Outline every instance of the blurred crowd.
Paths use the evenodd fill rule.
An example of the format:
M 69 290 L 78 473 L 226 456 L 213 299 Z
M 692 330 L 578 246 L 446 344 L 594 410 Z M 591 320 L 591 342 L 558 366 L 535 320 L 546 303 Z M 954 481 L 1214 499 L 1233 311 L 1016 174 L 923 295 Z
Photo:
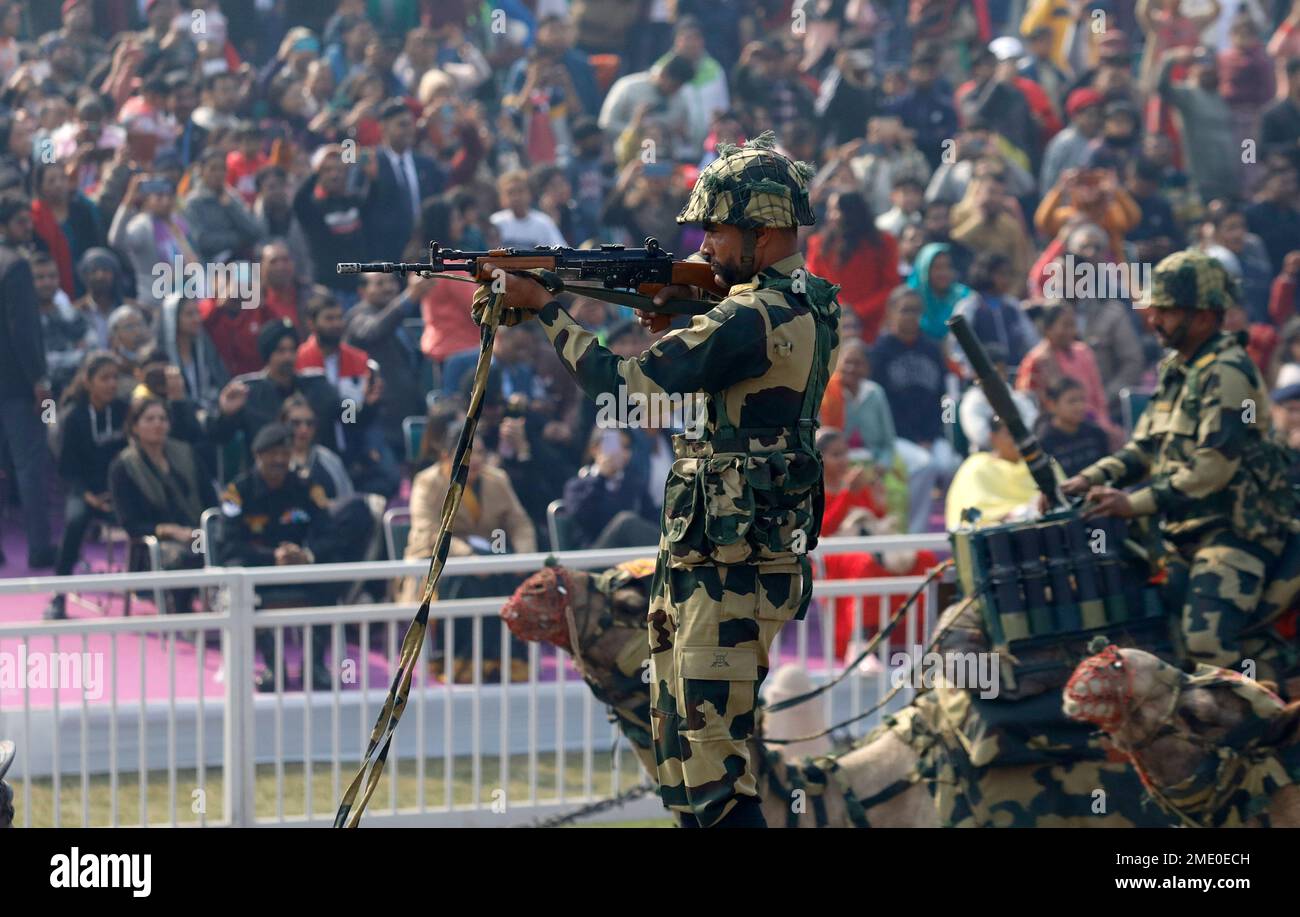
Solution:
M 0 0 L 0 498 L 11 507 L 0 524 L 23 527 L 29 568 L 72 574 L 97 524 L 161 546 L 153 565 L 280 564 L 429 556 L 478 349 L 468 284 L 335 272 L 336 262 L 422 260 L 431 241 L 455 249 L 658 242 L 681 258 L 697 249 L 701 233 L 674 220 L 715 149 L 774 129 L 781 151 L 817 166 L 811 192 L 819 222 L 804 238 L 808 269 L 842 286 L 843 347 L 821 414 L 828 495 L 823 533 L 943 530 L 976 503 L 986 518 L 1001 518 L 1033 497 L 1029 476 L 947 332 L 946 320 L 963 314 L 1021 394 L 1024 415 L 1069 474 L 1121 443 L 1152 384 L 1161 351 L 1134 304 L 1151 265 L 1187 246 L 1207 251 L 1240 283 L 1241 301 L 1227 314 L 1275 394 L 1278 434 L 1300 444 L 1300 0 L 184 0 Z M 501 329 L 453 554 L 645 545 L 655 542 L 672 429 L 605 429 L 532 323 Z M 654 341 L 625 308 L 565 295 L 566 307 L 620 357 L 637 356 Z M 904 552 L 827 575 L 912 572 L 928 559 Z M 459 576 L 443 595 L 502 594 L 509 582 Z M 307 599 L 330 603 L 359 594 L 342 586 L 315 587 Z M 217 508 L 213 544 L 196 551 L 206 508 Z M 409 505 L 400 545 L 384 512 Z M 449 661 L 467 653 L 459 631 Z M 59 595 L 47 614 L 67 614 Z

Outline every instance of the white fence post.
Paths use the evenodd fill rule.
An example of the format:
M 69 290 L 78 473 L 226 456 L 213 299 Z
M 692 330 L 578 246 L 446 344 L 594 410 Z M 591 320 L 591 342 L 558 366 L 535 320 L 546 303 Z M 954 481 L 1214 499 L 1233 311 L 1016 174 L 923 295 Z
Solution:
M 256 823 L 255 800 L 255 733 L 253 697 L 254 657 L 255 652 L 253 622 L 256 601 L 254 587 L 242 568 L 230 569 L 228 584 L 231 617 L 225 654 L 227 715 L 226 721 L 227 765 L 225 784 L 226 805 L 232 827 L 252 827 Z

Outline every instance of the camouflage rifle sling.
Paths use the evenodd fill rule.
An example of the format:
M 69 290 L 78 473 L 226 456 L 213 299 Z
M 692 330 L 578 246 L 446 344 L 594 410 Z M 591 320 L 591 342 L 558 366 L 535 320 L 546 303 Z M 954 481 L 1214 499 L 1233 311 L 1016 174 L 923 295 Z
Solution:
M 395 675 L 387 698 L 373 729 L 364 758 L 356 775 L 343 795 L 333 826 L 356 828 L 382 775 L 394 734 L 408 698 L 414 671 L 418 663 L 426 632 L 431 602 L 449 552 L 452 525 L 460 506 L 468 475 L 468 462 L 483 404 L 496 331 L 502 315 L 503 296 L 495 293 L 492 297 L 482 324 L 480 350 L 465 423 L 453 457 L 451 483 L 444 499 L 440 527 L 419 607 L 403 640 L 398 670 Z M 364 781 L 365 789 L 354 810 L 353 806 Z

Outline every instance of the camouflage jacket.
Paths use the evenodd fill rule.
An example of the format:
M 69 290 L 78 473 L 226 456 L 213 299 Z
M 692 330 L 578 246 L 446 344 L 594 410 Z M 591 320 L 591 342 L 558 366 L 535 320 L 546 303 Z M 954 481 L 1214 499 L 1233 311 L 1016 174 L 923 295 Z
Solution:
M 1091 483 L 1123 487 L 1144 481 L 1148 484 L 1131 495 L 1130 501 L 1136 515 L 1162 515 L 1164 535 L 1183 544 L 1213 530 L 1226 528 L 1249 540 L 1279 536 L 1287 526 L 1288 510 L 1275 496 L 1289 494 L 1280 450 L 1265 433 L 1271 429 L 1269 397 L 1257 370 L 1236 335 L 1221 333 L 1210 339 L 1187 361 L 1174 353 L 1161 364 L 1158 388 L 1134 430 L 1131 440 L 1116 452 L 1080 472 Z
M 791 255 L 746 283 L 733 286 L 725 299 L 705 315 L 695 317 L 688 327 L 670 332 L 638 357 L 618 358 L 553 301 L 538 313 L 543 326 L 563 363 L 589 397 L 601 402 L 610 397 L 664 404 L 703 404 L 700 429 L 674 437 L 675 460 L 666 484 L 660 548 L 669 552 L 675 564 L 756 563 L 797 568 L 798 556 L 815 547 L 821 521 L 821 460 L 813 445 L 817 412 L 839 346 L 837 288 L 806 272 L 802 255 Z

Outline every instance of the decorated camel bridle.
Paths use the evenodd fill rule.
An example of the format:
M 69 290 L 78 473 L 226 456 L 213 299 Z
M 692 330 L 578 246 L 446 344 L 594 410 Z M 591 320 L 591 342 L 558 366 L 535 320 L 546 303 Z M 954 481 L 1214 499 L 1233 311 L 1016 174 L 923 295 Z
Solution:
M 1220 803 L 1233 793 L 1249 760 L 1240 751 L 1223 743 L 1216 743 L 1187 729 L 1175 716 L 1186 681 L 1180 672 L 1171 668 L 1157 672 L 1157 683 L 1170 689 L 1167 707 L 1157 719 L 1155 727 L 1135 741 L 1122 743 L 1116 735 L 1131 722 L 1130 712 L 1147 702 L 1156 690 L 1140 696 L 1135 695 L 1132 671 L 1123 658 L 1119 647 L 1111 644 L 1079 665 L 1065 686 L 1064 696 L 1078 705 L 1078 717 L 1093 723 L 1108 734 L 1112 745 L 1126 756 L 1137 772 L 1144 787 L 1161 808 L 1188 827 L 1207 827 L 1206 823 L 1187 812 L 1190 807 L 1207 814 L 1217 811 Z M 1212 774 L 1208 771 L 1193 775 L 1191 787 L 1177 791 L 1178 803 L 1156 784 L 1143 764 L 1139 754 L 1159 740 L 1170 736 L 1176 737 L 1198 747 L 1218 762 Z M 1229 670 L 1224 673 L 1225 678 L 1245 677 Z

